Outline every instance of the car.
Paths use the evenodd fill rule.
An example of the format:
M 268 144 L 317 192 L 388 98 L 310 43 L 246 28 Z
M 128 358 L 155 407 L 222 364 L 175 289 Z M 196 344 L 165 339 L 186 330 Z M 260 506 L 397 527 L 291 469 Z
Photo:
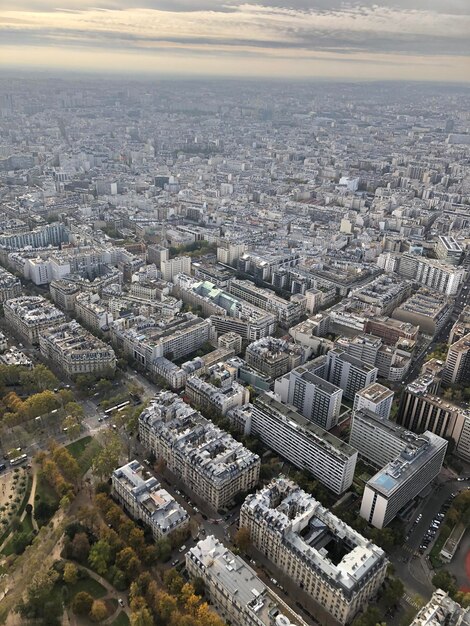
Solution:
M 98 418 L 98 422 L 102 422 L 104 420 L 102 419 L 104 418 L 100 417 Z
M 200 532 L 202 535 L 206 535 L 206 530 L 203 528 L 201 528 Z
M 199 509 L 195 506 L 194 505 L 193 509 L 195 513 L 199 513 Z
M 113 424 L 112 427 L 114 430 L 117 430 L 117 425 L 115 424 Z
M 270 580 L 273 584 L 277 586 L 278 584 L 277 580 L 274 578 L 270 578 Z
M 186 545 L 184 545 L 180 547 L 179 550 L 180 553 L 184 552 L 187 548 L 186 549 Z
M 2 463 L 1 465 L 0 463 L 0 471 L 4 471 L 6 468 L 6 464 Z
M 124 607 L 124 600 L 123 602 L 122 598 L 118 598 L 118 602 L 121 607 Z
M 178 565 L 179 561 L 177 558 L 176 560 L 172 561 L 171 565 L 174 567 L 177 565 Z
M 256 565 L 256 561 L 254 559 L 250 559 L 250 563 L 254 565 Z
M 206 515 L 203 513 L 201 514 L 203 519 L 206 520 L 207 520 L 207 515 Z

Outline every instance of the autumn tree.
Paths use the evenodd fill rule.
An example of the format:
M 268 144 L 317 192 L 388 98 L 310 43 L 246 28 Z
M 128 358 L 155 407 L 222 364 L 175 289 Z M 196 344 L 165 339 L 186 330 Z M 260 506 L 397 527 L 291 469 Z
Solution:
M 245 527 L 240 527 L 237 531 L 235 535 L 234 541 L 237 546 L 242 552 L 246 553 L 251 545 L 251 538 L 249 529 Z
M 94 473 L 100 478 L 109 477 L 115 468 L 119 465 L 119 461 L 123 450 L 123 444 L 118 434 L 114 433 L 107 433 L 107 439 L 104 445 L 94 458 L 92 465 Z
M 75 535 L 72 541 L 72 555 L 78 562 L 83 563 L 87 561 L 90 551 L 90 544 L 86 533 L 81 532 Z
M 73 612 L 78 615 L 87 615 L 90 613 L 94 600 L 92 596 L 88 593 L 83 591 L 77 593 L 72 600 L 71 607 Z
M 151 613 L 148 607 L 141 607 L 131 613 L 130 622 L 131 626 L 154 626 L 154 621 Z
M 70 439 L 74 439 L 78 437 L 81 431 L 81 423 L 79 418 L 71 414 L 69 414 L 62 422 L 62 426 L 63 430 L 67 432 L 67 434 Z
M 104 602 L 100 600 L 94 600 L 91 608 L 89 614 L 90 619 L 94 622 L 100 622 L 107 618 L 108 612 L 106 606 Z
M 175 596 L 179 596 L 181 592 L 182 588 L 184 584 L 184 580 L 181 576 L 176 569 L 173 568 L 165 571 L 163 577 L 164 583 L 170 593 Z
M 66 584 L 72 585 L 76 584 L 78 577 L 78 571 L 76 566 L 72 563 L 66 563 L 64 569 L 63 575 L 63 579 Z

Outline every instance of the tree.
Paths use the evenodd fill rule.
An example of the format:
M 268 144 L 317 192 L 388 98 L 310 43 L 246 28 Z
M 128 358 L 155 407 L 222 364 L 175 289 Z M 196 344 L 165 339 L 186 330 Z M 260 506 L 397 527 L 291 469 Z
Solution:
M 154 626 L 154 621 L 152 615 L 148 607 L 142 607 L 137 610 L 132 612 L 130 619 L 131 626 Z
M 381 614 L 379 610 L 374 606 L 369 606 L 367 610 L 359 617 L 354 620 L 353 626 L 376 626 L 381 620 Z
M 20 383 L 29 393 L 40 392 L 47 390 L 51 390 L 59 386 L 59 382 L 55 375 L 45 366 L 41 364 L 35 366 L 32 370 L 25 370 L 20 373 Z
M 445 591 L 452 597 L 457 591 L 455 579 L 447 570 L 442 569 L 434 575 L 432 579 L 432 584 L 437 588 L 439 588 Z
M 123 445 L 119 436 L 115 433 L 107 433 L 107 439 L 105 444 L 97 454 L 92 462 L 93 472 L 100 478 L 108 477 L 119 464 L 120 457 L 123 451 Z
M 107 617 L 108 613 L 106 606 L 104 602 L 100 600 L 94 600 L 89 614 L 90 619 L 94 622 L 101 622 Z
M 118 568 L 125 572 L 126 576 L 131 576 L 137 572 L 141 569 L 141 564 L 134 550 L 130 547 L 126 547 L 117 554 L 116 559 L 116 564 Z
M 155 545 L 156 549 L 156 556 L 159 561 L 163 562 L 167 562 L 171 558 L 172 548 L 170 541 L 166 538 L 162 538 L 157 541 Z
M 176 570 L 172 568 L 164 572 L 163 577 L 164 583 L 170 593 L 175 596 L 179 596 L 179 595 L 184 584 L 184 580 Z
M 194 591 L 197 595 L 202 597 L 204 595 L 205 591 L 205 583 L 203 578 L 201 577 L 196 577 L 192 579 L 193 588 L 194 586 Z
M 30 544 L 33 538 L 33 534 L 26 531 L 16 532 L 12 540 L 12 546 L 15 554 L 19 555 L 23 553 L 28 545 Z
M 87 561 L 90 551 L 90 544 L 87 535 L 83 532 L 78 532 L 74 537 L 72 541 L 72 555 L 78 562 L 83 563 Z
M 83 591 L 77 593 L 74 597 L 72 601 L 71 606 L 73 612 L 78 615 L 87 615 L 90 613 L 94 600 L 92 596 L 88 593 Z
M 78 577 L 78 571 L 76 566 L 72 563 L 66 563 L 64 569 L 63 575 L 63 579 L 66 584 L 72 585 L 76 584 Z
M 249 529 L 244 527 L 240 527 L 236 533 L 234 540 L 236 545 L 242 552 L 246 553 L 251 545 L 251 538 Z
M 70 414 L 64 419 L 62 423 L 62 427 L 65 432 L 66 429 L 67 434 L 70 439 L 74 439 L 78 437 L 81 431 L 81 424 L 78 417 Z
M 91 547 L 88 559 L 91 568 L 95 570 L 98 574 L 103 575 L 105 574 L 108 568 L 110 557 L 110 547 L 108 543 L 104 540 L 100 540 Z
M 22 616 L 32 619 L 37 618 L 47 617 L 49 612 L 50 616 L 55 614 L 51 612 L 50 594 L 59 576 L 59 575 L 54 569 L 42 569 L 36 572 L 33 577 L 31 582 L 26 591 L 26 600 L 18 606 L 18 610 Z
M 394 578 L 390 578 L 383 594 L 383 601 L 387 609 L 397 605 L 403 595 L 404 591 L 404 586 L 401 580 Z

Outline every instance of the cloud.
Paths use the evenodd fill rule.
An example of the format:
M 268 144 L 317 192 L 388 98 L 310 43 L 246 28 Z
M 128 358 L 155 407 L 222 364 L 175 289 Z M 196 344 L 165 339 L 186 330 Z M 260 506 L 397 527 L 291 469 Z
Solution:
M 470 3 L 466 0 L 389 0 L 385 2 L 366 0 L 345 2 L 341 0 L 229 0 L 224 3 L 213 0 L 80 0 L 79 9 L 75 0 L 15 0 L 4 0 L 0 14 L 0 40 L 4 46 L 64 46 L 101 48 L 116 52 L 125 50 L 149 52 L 172 49 L 178 54 L 198 54 L 211 50 L 215 54 L 241 56 L 257 54 L 265 57 L 282 56 L 294 59 L 300 54 L 314 58 L 316 53 L 332 54 L 332 58 L 341 57 L 345 63 L 349 55 L 366 54 L 404 56 L 447 56 L 470 57 Z

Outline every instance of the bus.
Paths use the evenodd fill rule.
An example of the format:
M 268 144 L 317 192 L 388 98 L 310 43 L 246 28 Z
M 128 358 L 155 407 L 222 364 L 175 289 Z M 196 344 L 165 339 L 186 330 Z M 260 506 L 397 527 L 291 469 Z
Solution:
M 130 403 L 130 401 L 126 401 L 122 403 L 109 408 L 104 411 L 105 416 L 109 416 L 112 412 L 116 411 L 120 411 L 127 407 Z
M 26 461 L 28 457 L 27 458 L 27 454 L 23 454 L 19 456 L 11 459 L 10 461 L 10 465 L 13 466 L 18 465 Z

